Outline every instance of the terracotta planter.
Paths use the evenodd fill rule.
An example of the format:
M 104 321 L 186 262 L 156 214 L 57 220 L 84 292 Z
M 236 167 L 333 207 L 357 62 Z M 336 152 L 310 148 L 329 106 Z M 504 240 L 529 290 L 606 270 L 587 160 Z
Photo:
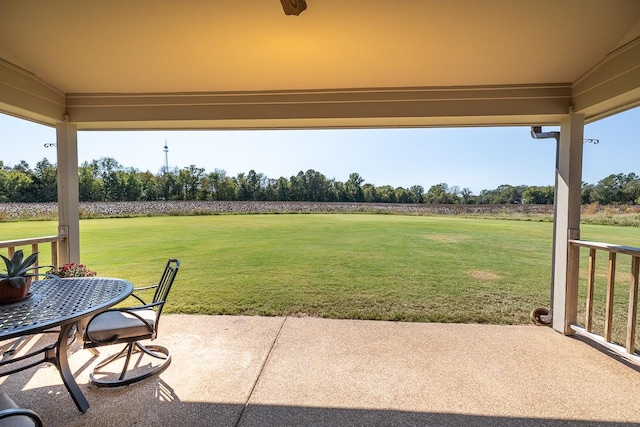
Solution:
M 30 286 L 32 280 L 31 276 L 25 278 L 25 285 L 17 289 L 9 284 L 9 279 L 4 279 L 0 280 L 0 302 L 9 302 L 14 300 L 18 300 L 27 296 Z

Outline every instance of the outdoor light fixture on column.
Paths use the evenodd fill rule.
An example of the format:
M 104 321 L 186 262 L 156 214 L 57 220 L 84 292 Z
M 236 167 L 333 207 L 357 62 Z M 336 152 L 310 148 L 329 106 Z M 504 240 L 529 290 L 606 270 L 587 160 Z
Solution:
M 298 15 L 304 11 L 307 7 L 305 0 L 280 0 L 282 4 L 284 11 L 286 15 Z

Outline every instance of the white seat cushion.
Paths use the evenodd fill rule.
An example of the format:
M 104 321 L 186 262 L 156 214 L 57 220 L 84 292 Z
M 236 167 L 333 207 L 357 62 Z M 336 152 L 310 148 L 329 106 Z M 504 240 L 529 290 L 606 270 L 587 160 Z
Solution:
M 144 318 L 151 328 L 134 315 L 125 312 L 117 311 L 107 311 L 97 315 L 91 320 L 87 328 L 87 336 L 96 341 L 111 341 L 116 336 L 120 339 L 125 339 L 145 336 L 151 334 L 155 328 L 156 314 L 154 310 L 150 309 L 129 310 Z

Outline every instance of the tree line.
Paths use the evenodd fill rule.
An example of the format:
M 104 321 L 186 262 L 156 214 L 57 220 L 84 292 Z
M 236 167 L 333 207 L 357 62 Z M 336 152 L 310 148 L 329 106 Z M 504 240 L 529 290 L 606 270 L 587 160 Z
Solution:
M 554 186 L 502 185 L 492 190 L 483 190 L 475 196 L 469 188 L 461 188 L 441 183 L 432 185 L 426 192 L 421 184 L 408 187 L 377 186 L 365 182 L 364 178 L 357 173 L 351 173 L 347 181 L 343 182 L 328 178 L 320 172 L 310 169 L 288 178 L 273 179 L 252 170 L 229 177 L 224 170 L 218 169 L 208 173 L 202 168 L 191 165 L 182 169 L 162 170 L 155 174 L 120 165 L 115 159 L 107 157 L 80 164 L 78 173 L 80 202 L 147 201 L 192 200 L 211 201 L 286 201 L 396 203 L 459 204 L 554 204 Z M 9 166 L 0 161 L 0 202 L 57 202 L 57 166 L 44 158 L 32 169 L 25 160 L 14 166 Z M 640 204 L 640 177 L 634 173 L 624 174 L 611 174 L 596 184 L 582 183 L 582 204 L 597 203 L 604 205 L 617 204 Z

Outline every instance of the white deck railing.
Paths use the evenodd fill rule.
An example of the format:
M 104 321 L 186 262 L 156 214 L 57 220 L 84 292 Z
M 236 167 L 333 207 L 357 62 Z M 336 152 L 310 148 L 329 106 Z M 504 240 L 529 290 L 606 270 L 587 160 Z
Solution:
M 51 266 L 59 267 L 59 255 L 61 250 L 68 247 L 67 240 L 67 231 L 65 227 L 60 227 L 59 234 L 57 235 L 29 238 L 4 241 L 0 241 L 0 250 L 7 249 L 7 255 L 10 259 L 17 249 L 30 247 L 31 253 L 36 252 L 40 252 L 40 244 L 50 244 Z M 38 265 L 42 264 L 39 259 L 36 264 Z M 42 273 L 35 269 L 34 273 Z M 38 280 L 37 276 L 33 279 Z M 25 256 L 29 254 L 26 252 Z
M 576 247 L 589 249 L 589 255 L 586 276 L 586 301 L 584 326 L 573 324 L 572 329 L 577 333 L 594 340 L 608 348 L 636 362 L 640 362 L 640 356 L 635 352 L 638 303 L 638 291 L 640 264 L 640 248 L 631 247 L 598 242 L 575 240 L 569 240 L 570 244 Z M 618 255 L 631 256 L 629 295 L 627 313 L 626 341 L 624 346 L 612 342 L 612 332 L 614 328 L 614 309 L 616 274 L 616 269 L 618 262 Z M 594 334 L 593 330 L 594 292 L 596 280 L 596 259 L 598 251 L 608 253 L 608 258 L 604 310 L 604 331 L 602 335 Z

